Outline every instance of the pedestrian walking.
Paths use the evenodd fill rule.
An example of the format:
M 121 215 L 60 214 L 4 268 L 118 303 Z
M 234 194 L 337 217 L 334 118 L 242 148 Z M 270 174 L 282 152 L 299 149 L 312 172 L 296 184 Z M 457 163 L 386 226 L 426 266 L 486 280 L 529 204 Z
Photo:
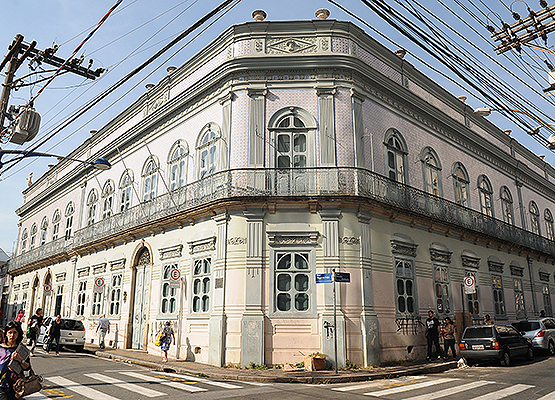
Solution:
M 484 321 L 485 325 L 493 325 L 494 323 L 491 319 L 489 314 L 487 314 L 485 315 L 485 319 Z
M 10 321 L 5 328 L 5 337 L 3 341 L 0 345 L 0 400 L 16 400 L 15 393 L 13 387 L 14 383 L 19 379 L 19 375 L 10 369 L 8 365 L 13 360 L 20 363 L 23 370 L 28 370 L 30 367 L 30 361 L 27 357 L 25 360 L 15 351 L 23 339 L 23 332 L 21 328 L 21 324 L 16 321 Z
M 30 355 L 33 356 L 37 343 L 40 332 L 40 329 L 43 324 L 43 308 L 38 308 L 35 314 L 30 318 L 29 323 L 30 334 L 29 341 L 29 345 L 31 346 L 30 351 Z
M 168 360 L 168 351 L 172 343 L 175 344 L 175 339 L 174 332 L 169 321 L 167 321 L 163 329 L 163 333 L 161 342 L 161 350 L 163 354 L 163 358 L 162 362 L 167 362 Z
M 453 358 L 456 358 L 455 339 L 454 332 L 455 334 L 453 322 L 450 317 L 445 317 L 445 324 L 442 333 L 444 340 L 444 359 L 447 359 L 449 350 L 450 349 L 452 350 Z
M 55 319 L 51 322 L 48 333 L 49 340 L 47 348 L 47 354 L 50 354 L 50 350 L 54 341 L 56 344 L 56 356 L 59 356 L 60 339 L 61 331 L 61 315 L 57 315 Z
M 426 320 L 426 327 L 425 336 L 427 340 L 427 355 L 426 359 L 431 361 L 432 357 L 432 344 L 435 348 L 437 353 L 437 358 L 441 358 L 442 351 L 439 344 L 440 324 L 438 319 L 434 315 L 434 311 L 430 310 L 428 312 L 428 317 Z
M 21 309 L 20 309 L 17 314 L 16 317 L 15 321 L 21 323 L 21 322 L 23 319 L 24 315 L 24 311 Z
M 99 320 L 97 325 L 96 332 L 99 333 L 99 345 L 101 349 L 105 349 L 105 336 L 110 333 L 110 321 L 105 317 L 104 313 Z

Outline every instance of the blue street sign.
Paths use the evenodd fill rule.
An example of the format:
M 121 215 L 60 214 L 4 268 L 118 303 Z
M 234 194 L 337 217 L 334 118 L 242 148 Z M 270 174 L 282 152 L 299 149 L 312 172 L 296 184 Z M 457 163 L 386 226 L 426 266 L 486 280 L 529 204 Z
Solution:
M 332 274 L 330 273 L 326 273 L 322 274 L 316 274 L 316 283 L 332 283 Z
M 343 282 L 350 283 L 350 273 L 344 273 L 336 272 L 335 275 L 335 281 L 338 282 Z

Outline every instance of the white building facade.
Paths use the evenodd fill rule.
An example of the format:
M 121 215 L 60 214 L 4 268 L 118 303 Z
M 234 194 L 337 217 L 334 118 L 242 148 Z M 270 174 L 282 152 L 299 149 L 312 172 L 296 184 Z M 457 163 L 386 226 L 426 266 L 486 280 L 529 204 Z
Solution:
M 553 219 L 555 192 L 555 170 L 498 128 L 472 113 L 472 109 L 350 23 L 332 20 L 246 23 L 229 28 L 193 58 L 168 75 L 68 156 L 86 161 L 105 156 L 113 166 L 106 172 L 62 160 L 23 193 L 17 254 L 7 264 L 12 284 L 8 301 L 12 315 L 22 306 L 28 316 L 39 306 L 52 315 L 84 319 L 88 341 L 98 342 L 93 330 L 100 316 L 106 314 L 114 328 L 108 338 L 114 346 L 159 352 L 152 342 L 164 321 L 172 322 L 178 341 L 171 356 L 217 365 L 281 364 L 302 361 L 302 355 L 319 350 L 341 366 L 349 362 L 366 366 L 385 361 L 423 357 L 425 353 L 422 319 L 431 308 L 441 317 L 452 316 L 462 328 L 463 303 L 466 323 L 479 323 L 487 313 L 500 322 L 538 315 L 541 309 L 551 316 L 555 250 Z M 316 284 L 316 275 L 334 270 L 350 273 L 351 283 L 337 284 L 337 330 L 333 325 L 332 284 Z M 476 277 L 477 294 L 462 296 L 464 276 Z M 335 333 L 339 343 L 337 361 L 332 354 Z

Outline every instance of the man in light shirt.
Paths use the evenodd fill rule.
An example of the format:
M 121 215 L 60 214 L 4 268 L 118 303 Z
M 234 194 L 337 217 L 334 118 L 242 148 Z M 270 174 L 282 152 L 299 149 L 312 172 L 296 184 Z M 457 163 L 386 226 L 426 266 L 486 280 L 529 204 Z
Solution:
M 98 323 L 96 331 L 98 333 L 100 329 L 99 338 L 100 336 L 100 348 L 103 349 L 105 348 L 105 337 L 107 333 L 110 333 L 110 321 L 106 318 L 104 314 L 103 314 L 99 320 Z

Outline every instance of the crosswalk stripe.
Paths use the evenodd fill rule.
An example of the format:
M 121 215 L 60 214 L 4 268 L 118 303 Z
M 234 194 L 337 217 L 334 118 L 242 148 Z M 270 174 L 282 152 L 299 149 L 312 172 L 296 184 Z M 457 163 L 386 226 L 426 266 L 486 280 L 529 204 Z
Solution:
M 270 383 L 266 383 L 250 381 L 242 381 L 242 383 L 255 386 L 266 386 L 271 385 Z
M 39 392 L 33 394 L 26 396 L 25 395 L 25 399 L 39 400 L 51 400 L 49 397 L 44 395 Z
M 440 379 L 402 386 L 386 389 L 381 390 L 373 392 L 364 393 L 364 395 L 380 397 L 381 396 L 385 396 L 409 391 L 417 389 L 431 386 L 449 382 L 457 380 L 456 378 L 442 378 Z
M 179 382 L 169 381 L 146 375 L 134 372 L 126 371 L 122 371 L 121 374 L 144 380 L 151 382 L 158 383 L 174 388 L 191 392 L 196 392 L 207 391 L 207 389 L 185 384 Z
M 242 388 L 242 386 L 235 385 L 223 382 L 210 380 L 197 377 L 194 377 L 189 375 L 170 373 L 164 373 L 166 372 L 157 374 L 161 375 L 180 378 L 187 379 L 194 381 L 202 382 L 203 383 L 225 388 L 232 389 Z
M 534 387 L 535 386 L 521 384 L 517 384 L 503 389 L 474 398 L 473 400 L 496 400 L 501 399 L 505 397 L 519 393 L 523 391 Z
M 486 381 L 476 381 L 478 382 L 473 382 L 445 389 L 439 392 L 435 392 L 429 393 L 423 395 L 411 397 L 411 400 L 432 400 L 441 398 L 469 390 L 490 384 L 494 384 L 496 382 Z
M 343 392 L 364 389 L 372 387 L 376 387 L 379 383 L 375 381 L 373 382 L 362 384 L 358 384 L 340 387 L 332 388 L 332 390 L 337 391 Z
M 161 392 L 157 391 L 147 388 L 128 382 L 123 381 L 106 375 L 95 373 L 87 374 L 84 375 L 93 379 L 125 389 L 148 397 L 156 397 L 166 395 L 166 393 Z
M 49 381 L 55 384 L 66 388 L 83 396 L 92 400 L 120 400 L 116 398 L 81 384 L 72 381 L 63 377 L 59 376 L 45 378 Z
M 539 400 L 555 400 L 555 392 L 552 392 L 538 399 Z

